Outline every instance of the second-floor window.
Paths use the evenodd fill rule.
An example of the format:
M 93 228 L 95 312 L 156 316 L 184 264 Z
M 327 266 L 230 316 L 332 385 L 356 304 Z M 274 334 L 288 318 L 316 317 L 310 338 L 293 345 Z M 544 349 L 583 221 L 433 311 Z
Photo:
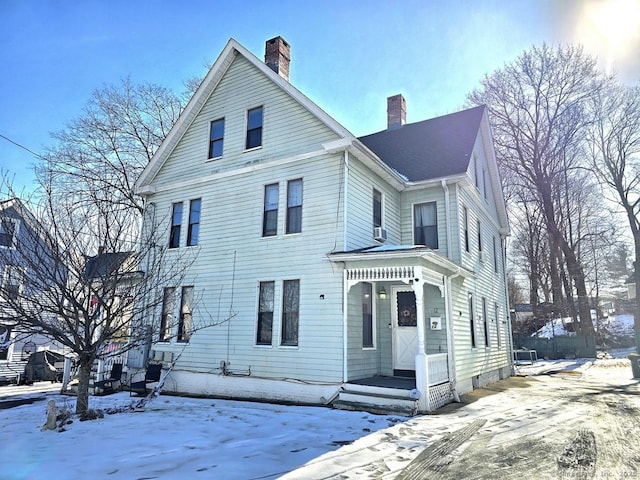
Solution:
M 225 120 L 223 118 L 211 122 L 210 129 L 209 151 L 208 156 L 209 159 L 221 157 L 223 153 L 224 126 Z
M 470 252 L 469 239 L 468 216 L 468 211 L 467 207 L 463 207 L 463 231 L 464 247 L 466 252 Z
M 14 237 L 16 230 L 16 225 L 15 220 L 7 218 L 0 218 L 0 247 L 12 247 L 15 245 L 15 241 Z
M 414 205 L 414 245 L 424 245 L 433 249 L 438 249 L 438 243 L 437 214 L 436 201 Z
M 262 106 L 247 111 L 247 122 L 246 143 L 245 147 L 247 150 L 258 147 L 262 145 L 263 110 Z
M 169 248 L 175 248 L 179 247 L 180 243 L 181 226 L 182 218 L 182 212 L 183 206 L 182 202 L 178 203 L 174 203 L 172 207 L 171 227 L 170 231 Z
M 382 193 L 375 189 L 373 191 L 373 226 L 374 228 L 378 227 L 382 227 Z
M 4 273 L 3 284 L 3 291 L 8 300 L 17 300 L 22 290 L 22 286 L 24 281 L 24 271 L 16 266 L 6 265 Z
M 301 233 L 302 211 L 302 196 L 303 192 L 302 190 L 303 184 L 302 179 L 288 181 L 287 192 L 287 207 L 286 230 L 286 234 Z
M 264 202 L 263 221 L 262 236 L 274 236 L 277 234 L 278 212 L 278 205 L 279 189 L 278 184 L 265 185 L 264 194 Z
M 187 236 L 187 246 L 193 246 L 198 245 L 199 233 L 200 220 L 201 206 L 201 199 L 195 199 L 190 201 L 189 222 Z

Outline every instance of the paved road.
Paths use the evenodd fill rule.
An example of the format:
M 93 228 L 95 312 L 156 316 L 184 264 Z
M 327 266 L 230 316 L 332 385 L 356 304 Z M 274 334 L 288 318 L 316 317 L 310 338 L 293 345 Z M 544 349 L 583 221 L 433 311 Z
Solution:
M 299 479 L 392 479 L 401 480 L 424 479 L 560 479 L 615 479 L 640 478 L 640 385 L 632 377 L 628 360 L 600 360 L 583 365 L 579 370 L 556 370 L 534 377 L 513 377 L 462 397 L 463 403 L 449 405 L 434 415 L 421 416 L 363 438 L 352 444 L 313 460 L 303 467 L 281 478 L 288 480 Z

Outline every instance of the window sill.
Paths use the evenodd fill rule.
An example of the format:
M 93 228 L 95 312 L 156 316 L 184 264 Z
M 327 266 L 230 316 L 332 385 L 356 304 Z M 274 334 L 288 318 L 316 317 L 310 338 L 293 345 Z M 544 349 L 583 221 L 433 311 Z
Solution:
M 278 347 L 279 349 L 290 350 L 299 350 L 299 346 L 289 345 L 279 345 Z
M 217 161 L 222 159 L 223 157 L 222 155 L 220 156 L 209 158 L 207 158 L 206 163 Z
M 256 348 L 263 349 L 272 349 L 273 347 L 273 345 L 269 344 L 254 344 L 255 349 Z
M 263 146 L 261 145 L 259 146 L 258 146 L 247 149 L 244 150 L 243 153 L 253 152 L 254 151 L 262 149 Z
M 375 347 L 362 347 L 362 350 L 365 351 L 376 351 L 377 349 L 377 347 L 373 346 Z

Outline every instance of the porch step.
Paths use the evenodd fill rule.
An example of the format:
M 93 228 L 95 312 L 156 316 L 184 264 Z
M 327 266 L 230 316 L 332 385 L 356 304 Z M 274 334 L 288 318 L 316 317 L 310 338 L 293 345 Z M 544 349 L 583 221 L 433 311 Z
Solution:
M 344 390 L 340 391 L 338 398 L 333 402 L 332 406 L 337 409 L 359 411 L 365 411 L 376 414 L 393 414 L 405 416 L 414 416 L 417 412 L 417 399 L 413 398 L 411 390 L 375 387 L 362 385 L 347 384 Z

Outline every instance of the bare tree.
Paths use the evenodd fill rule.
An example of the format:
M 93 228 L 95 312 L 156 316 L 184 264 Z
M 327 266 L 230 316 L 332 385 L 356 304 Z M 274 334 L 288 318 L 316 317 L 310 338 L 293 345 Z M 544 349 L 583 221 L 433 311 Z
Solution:
M 580 324 L 584 335 L 594 334 L 583 268 L 578 254 L 559 219 L 563 217 L 564 209 L 559 202 L 562 184 L 580 160 L 575 153 L 575 146 L 582 141 L 582 133 L 589 122 L 587 111 L 589 100 L 602 88 L 603 78 L 597 70 L 595 59 L 584 54 L 581 48 L 570 46 L 554 48 L 544 45 L 525 52 L 512 63 L 484 78 L 481 88 L 471 93 L 467 99 L 474 104 L 487 104 L 494 133 L 499 164 L 506 180 L 515 179 L 514 188 L 527 188 L 533 193 L 542 213 L 551 251 L 551 265 L 555 270 L 554 261 L 561 259 L 556 249 L 560 252 L 577 295 Z M 560 270 L 552 272 L 553 288 L 559 296 Z
M 594 100 L 593 107 L 595 120 L 589 134 L 589 142 L 593 172 L 611 194 L 612 199 L 623 211 L 633 238 L 635 258 L 633 267 L 637 279 L 640 275 L 640 87 L 627 87 L 611 82 Z M 636 301 L 635 320 L 636 346 L 640 353 L 640 302 Z
M 57 142 L 55 147 L 50 149 L 38 170 L 40 181 L 45 184 L 51 184 L 55 191 L 70 194 L 80 203 L 95 205 L 105 202 L 107 211 L 119 205 L 123 212 L 128 211 L 134 218 L 140 215 L 144 209 L 143 200 L 132 193 L 134 183 L 178 118 L 185 101 L 167 89 L 151 83 L 136 85 L 127 78 L 119 85 L 106 85 L 95 91 L 81 114 L 62 131 L 51 134 Z
M 3 202 L 0 218 L 3 231 L 11 234 L 10 248 L 0 248 L 0 267 L 6 272 L 10 269 L 20 272 L 18 281 L 0 282 L 0 296 L 4 301 L 0 320 L 5 324 L 18 325 L 24 335 L 41 334 L 53 340 L 73 354 L 79 366 L 79 380 L 76 413 L 85 414 L 89 408 L 89 386 L 92 366 L 96 360 L 107 355 L 116 355 L 158 339 L 157 334 L 161 329 L 165 332 L 179 332 L 185 337 L 215 321 L 202 315 L 198 324 L 190 312 L 176 319 L 161 315 L 159 308 L 166 296 L 164 287 L 179 284 L 197 252 L 171 252 L 171 261 L 167 261 L 168 249 L 167 219 L 155 212 L 141 233 L 130 225 L 128 216 L 122 214 L 117 203 L 109 210 L 104 202 L 97 209 L 77 203 L 74 198 L 55 193 L 50 187 L 40 197 L 39 203 L 17 199 L 5 183 L 1 196 L 12 199 Z M 155 332 L 156 338 L 150 338 L 149 332 Z M 148 208 L 144 215 L 152 215 Z

